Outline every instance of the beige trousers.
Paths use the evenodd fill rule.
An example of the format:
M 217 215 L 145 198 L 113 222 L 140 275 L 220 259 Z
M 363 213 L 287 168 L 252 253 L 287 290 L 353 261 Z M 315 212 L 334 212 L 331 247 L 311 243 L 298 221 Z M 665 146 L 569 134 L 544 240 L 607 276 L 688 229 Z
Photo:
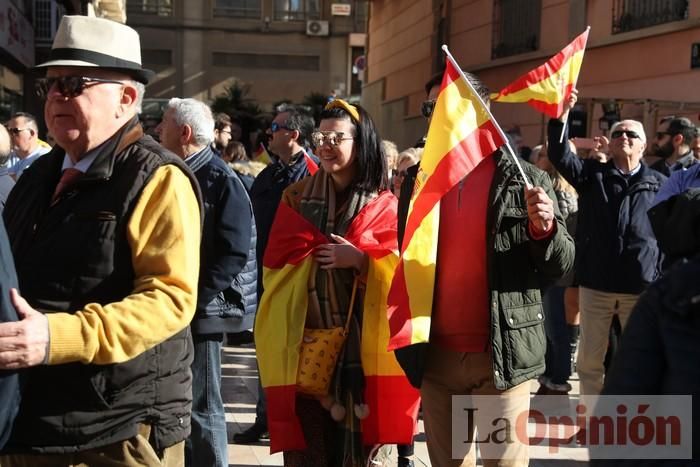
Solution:
M 604 359 L 608 346 L 610 326 L 614 315 L 618 315 L 623 331 L 631 312 L 640 295 L 604 292 L 579 286 L 580 328 L 580 336 L 577 363 L 577 370 L 580 380 L 580 393 L 584 395 L 598 395 L 602 391 L 604 374 Z
M 466 446 L 467 454 L 462 458 L 453 459 L 453 435 L 452 431 L 453 395 L 492 396 L 489 401 L 495 400 L 496 408 L 490 403 L 489 413 L 514 421 L 518 414 L 529 411 L 529 381 L 505 391 L 496 390 L 493 381 L 493 369 L 489 353 L 468 353 L 449 351 L 432 345 L 429 349 L 421 390 L 427 445 L 432 467 L 455 466 L 476 466 L 476 446 L 474 442 Z M 513 443 L 499 446 L 480 444 L 481 458 L 485 467 L 519 467 L 528 465 L 528 448 L 526 444 Z M 480 421 L 484 422 L 481 431 L 486 433 L 492 430 L 491 419 L 477 419 L 468 434 L 469 429 L 460 425 L 460 435 L 464 430 L 470 440 L 474 440 L 476 435 L 483 439 L 484 434 L 480 434 Z
M 150 427 L 143 425 L 136 437 L 106 446 L 75 453 L 63 454 L 25 454 L 0 456 L 0 467 L 154 467 L 184 467 L 184 441 L 169 447 L 159 454 L 155 452 L 148 440 L 150 432 Z

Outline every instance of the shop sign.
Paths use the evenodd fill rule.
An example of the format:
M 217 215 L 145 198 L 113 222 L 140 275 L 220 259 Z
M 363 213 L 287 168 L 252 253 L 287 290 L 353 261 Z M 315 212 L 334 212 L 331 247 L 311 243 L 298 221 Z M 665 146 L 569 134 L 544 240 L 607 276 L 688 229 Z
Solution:
M 34 31 L 31 24 L 20 11 L 10 2 L 4 2 L 0 7 L 0 48 L 3 49 L 21 63 L 28 68 L 34 66 Z
M 334 16 L 351 16 L 351 5 L 343 3 L 332 3 L 331 6 L 331 14 Z

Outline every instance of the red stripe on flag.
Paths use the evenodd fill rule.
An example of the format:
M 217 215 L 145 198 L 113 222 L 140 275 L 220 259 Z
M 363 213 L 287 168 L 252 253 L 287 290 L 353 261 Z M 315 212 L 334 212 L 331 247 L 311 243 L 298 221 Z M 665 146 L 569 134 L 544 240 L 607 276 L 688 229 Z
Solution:
M 306 444 L 300 422 L 296 412 L 296 385 L 268 387 L 264 389 L 267 406 L 267 418 L 268 428 L 270 435 L 270 453 L 294 450 L 302 450 L 306 448 Z
M 420 396 L 419 391 L 412 387 L 405 376 L 365 376 L 365 403 L 370 407 L 370 415 L 362 421 L 362 429 L 363 443 L 368 446 L 379 444 L 411 444 L 415 433 L 417 415 L 420 404 Z
M 412 317 L 408 292 L 406 283 L 403 260 L 400 260 L 397 266 L 388 295 L 388 302 L 387 313 L 390 331 L 390 339 L 388 345 L 388 350 L 391 351 L 408 346 L 412 344 L 413 328 Z
M 440 92 L 454 82 L 459 80 L 461 77 L 461 73 L 454 67 L 452 63 L 448 59 L 446 67 L 440 89 Z
M 316 246 L 325 243 L 330 243 L 329 239 L 305 218 L 285 203 L 280 202 L 276 213 L 263 259 L 263 265 L 268 268 L 278 269 L 287 264 L 298 264 L 311 253 Z
M 540 100 L 532 99 L 527 102 L 530 106 L 543 113 L 553 118 L 557 118 L 562 112 L 564 107 L 565 99 L 563 99 L 557 103 L 550 103 Z M 569 96 L 571 93 L 574 86 L 573 84 L 568 84 L 565 88 L 564 96 Z
M 403 243 L 403 251 L 407 247 L 420 223 L 430 212 L 437 202 L 456 184 L 467 175 L 484 159 L 505 143 L 502 139 L 492 120 L 489 119 L 471 133 L 440 160 L 433 173 L 427 180 L 425 185 L 415 200 L 408 218 Z
M 305 150 L 304 152 L 304 156 L 306 165 L 310 175 L 314 175 L 318 170 L 318 166 L 315 162 L 308 154 Z

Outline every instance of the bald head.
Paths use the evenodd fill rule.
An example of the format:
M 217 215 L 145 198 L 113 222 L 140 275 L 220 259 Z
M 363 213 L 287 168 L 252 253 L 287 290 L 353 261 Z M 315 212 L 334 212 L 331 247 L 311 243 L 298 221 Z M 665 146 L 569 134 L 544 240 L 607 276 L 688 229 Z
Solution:
M 11 152 L 11 143 L 10 136 L 8 131 L 4 125 L 0 125 L 0 168 L 6 164 Z

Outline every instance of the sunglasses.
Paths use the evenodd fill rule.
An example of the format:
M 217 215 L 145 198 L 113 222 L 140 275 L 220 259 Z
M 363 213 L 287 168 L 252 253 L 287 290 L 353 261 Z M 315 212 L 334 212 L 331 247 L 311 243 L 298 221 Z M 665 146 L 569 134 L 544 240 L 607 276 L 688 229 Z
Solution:
M 616 130 L 611 133 L 611 138 L 615 139 L 620 137 L 624 134 L 627 138 L 632 139 L 640 139 L 640 135 L 636 132 L 631 130 Z
M 425 100 L 421 105 L 421 115 L 426 118 L 430 118 L 434 110 L 435 105 L 436 101 L 434 100 Z
M 72 76 L 57 77 L 41 78 L 36 80 L 35 85 L 36 95 L 42 99 L 46 99 L 50 90 L 56 85 L 59 92 L 62 96 L 69 98 L 73 98 L 81 95 L 86 88 L 93 85 L 106 83 L 117 84 L 124 84 L 124 81 L 88 77 Z
M 274 133 L 283 129 L 286 130 L 292 130 L 292 129 L 285 125 L 280 124 L 276 122 L 272 122 L 270 126 L 270 129 L 272 133 Z
M 338 147 L 342 141 L 347 140 L 353 140 L 353 137 L 344 137 L 344 132 L 335 132 L 331 131 L 327 132 L 316 131 L 312 133 L 311 138 L 313 145 L 318 148 L 324 144 L 328 144 L 333 147 Z
M 7 128 L 8 132 L 15 136 L 19 135 L 22 131 L 33 131 L 29 128 L 18 128 L 14 127 L 12 128 Z

